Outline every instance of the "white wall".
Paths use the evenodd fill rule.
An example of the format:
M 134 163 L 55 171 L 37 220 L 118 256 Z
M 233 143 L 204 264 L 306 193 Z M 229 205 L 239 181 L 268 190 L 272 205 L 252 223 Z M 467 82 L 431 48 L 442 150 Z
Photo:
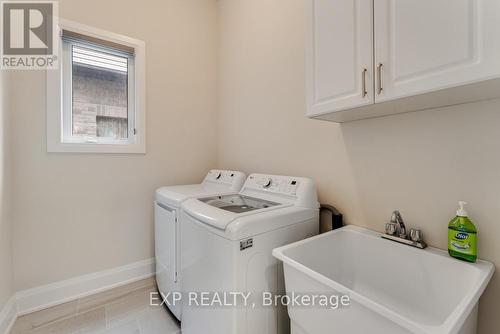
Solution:
M 13 293 L 12 276 L 12 243 L 11 222 L 9 212 L 9 183 L 10 170 L 8 132 L 8 126 L 9 122 L 8 117 L 9 108 L 8 95 L 8 79 L 7 72 L 0 70 L 0 311 Z
M 152 204 L 156 187 L 167 184 L 199 182 L 208 169 L 216 166 L 216 96 L 215 92 L 216 68 L 216 11 L 215 0 L 150 0 L 146 2 L 130 0 L 60 0 L 60 14 L 64 18 L 146 41 L 147 63 L 147 155 L 65 154 L 50 154 L 46 153 L 45 98 L 45 73 L 38 71 L 19 71 L 13 74 L 12 105 L 12 139 L 14 172 L 13 177 L 14 246 L 14 279 L 16 291 L 135 262 L 153 257 L 153 219 Z
M 499 220 L 500 214 L 500 112 L 500 101 L 492 101 L 400 115 L 339 125 L 305 118 L 304 59 L 304 0 L 218 0 L 219 63 L 218 98 L 219 111 L 218 122 L 218 166 L 249 171 L 311 176 L 317 182 L 321 201 L 338 206 L 345 214 L 348 222 L 381 231 L 393 209 L 400 209 L 409 225 L 422 227 L 429 244 L 445 249 L 447 240 L 447 224 L 455 212 L 458 200 L 462 199 L 470 202 L 469 211 L 479 230 L 479 255 L 500 267 Z M 481 302 L 480 317 L 480 334 L 496 333 L 500 327 L 498 312 L 500 305 L 500 275 L 495 275 Z

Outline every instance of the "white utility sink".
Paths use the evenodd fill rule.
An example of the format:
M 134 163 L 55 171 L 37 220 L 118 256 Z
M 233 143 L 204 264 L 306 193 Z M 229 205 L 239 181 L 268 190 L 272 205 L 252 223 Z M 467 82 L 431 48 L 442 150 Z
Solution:
M 315 334 L 338 333 L 344 334 L 441 333 L 476 333 L 478 302 L 494 271 L 492 263 L 479 260 L 473 264 L 450 258 L 446 252 L 431 248 L 422 250 L 381 238 L 379 233 L 353 226 L 347 226 L 337 230 L 275 249 L 272 255 L 283 261 L 287 294 L 313 295 L 349 295 L 350 305 L 334 309 L 322 306 L 287 305 L 292 324 L 292 334 Z

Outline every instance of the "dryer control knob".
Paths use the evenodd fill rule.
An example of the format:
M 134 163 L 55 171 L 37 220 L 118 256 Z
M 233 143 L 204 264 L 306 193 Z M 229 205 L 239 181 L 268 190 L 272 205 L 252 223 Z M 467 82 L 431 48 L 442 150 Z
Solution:
M 272 183 L 272 179 L 270 178 L 266 181 L 268 182 L 265 182 L 263 186 L 264 188 L 268 188 L 270 187 Z
M 216 177 L 216 180 L 218 180 L 222 177 L 222 173 L 220 171 Z

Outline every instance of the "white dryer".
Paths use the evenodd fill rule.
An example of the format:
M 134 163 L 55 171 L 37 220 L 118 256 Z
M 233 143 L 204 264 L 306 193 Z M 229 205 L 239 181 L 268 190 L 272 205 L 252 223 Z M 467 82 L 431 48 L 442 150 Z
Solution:
M 266 334 L 287 333 L 289 329 L 289 321 L 285 307 L 263 307 L 260 298 L 263 292 L 285 293 L 282 265 L 272 255 L 272 249 L 318 234 L 319 226 L 319 205 L 313 181 L 306 178 L 255 174 L 251 174 L 248 178 L 239 194 L 224 196 L 212 196 L 188 200 L 183 202 L 181 234 L 183 286 L 183 320 L 181 326 L 182 334 Z M 252 294 L 251 303 L 244 304 L 241 299 L 236 307 L 225 301 L 222 307 L 217 303 L 210 303 L 211 297 L 228 297 L 231 302 L 231 295 L 240 292 Z
M 156 192 L 155 211 L 155 243 L 156 277 L 159 291 L 166 297 L 169 293 L 180 291 L 181 284 L 179 272 L 180 268 L 180 226 L 182 222 L 180 214 L 180 210 L 182 202 L 192 197 L 207 196 L 236 193 L 240 190 L 245 181 L 246 177 L 244 173 L 235 171 L 215 170 L 211 170 L 206 176 L 201 184 L 160 187 Z M 171 297 L 167 305 L 178 320 L 181 320 L 182 312 L 182 305 L 178 302 L 175 306 Z

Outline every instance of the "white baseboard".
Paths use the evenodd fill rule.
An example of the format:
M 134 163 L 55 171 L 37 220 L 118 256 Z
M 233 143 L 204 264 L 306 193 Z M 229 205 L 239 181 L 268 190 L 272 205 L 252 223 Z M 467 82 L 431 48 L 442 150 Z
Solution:
M 19 316 L 64 303 L 130 283 L 154 276 L 155 270 L 155 263 L 153 258 L 123 266 L 81 276 L 22 291 L 17 292 L 15 296 L 15 304 L 17 304 L 17 316 Z
M 16 298 L 14 294 L 6 303 L 2 309 L 0 311 L 0 334 L 7 334 L 10 330 L 14 323 L 17 317 L 17 316 Z

